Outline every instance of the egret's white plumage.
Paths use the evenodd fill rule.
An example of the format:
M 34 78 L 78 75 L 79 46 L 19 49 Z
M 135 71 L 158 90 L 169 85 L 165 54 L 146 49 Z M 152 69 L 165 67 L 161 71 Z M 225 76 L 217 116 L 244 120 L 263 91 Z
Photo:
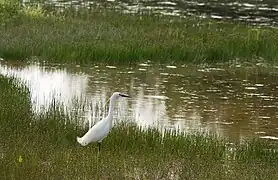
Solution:
M 88 131 L 83 137 L 77 137 L 77 142 L 81 144 L 83 146 L 85 146 L 92 142 L 97 142 L 99 143 L 99 147 L 100 149 L 100 144 L 102 141 L 108 134 L 112 127 L 113 113 L 114 106 L 116 99 L 118 99 L 120 97 L 129 97 L 128 95 L 122 94 L 118 92 L 114 92 L 110 98 L 109 109 L 108 115 L 105 118 L 98 122 L 91 128 Z

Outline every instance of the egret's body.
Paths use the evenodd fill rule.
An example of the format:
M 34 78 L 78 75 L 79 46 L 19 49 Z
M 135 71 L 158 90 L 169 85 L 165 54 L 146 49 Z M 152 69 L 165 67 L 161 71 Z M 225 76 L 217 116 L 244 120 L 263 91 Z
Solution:
M 88 144 L 92 142 L 98 142 L 100 149 L 100 144 L 104 138 L 108 135 L 112 127 L 113 113 L 114 105 L 117 98 L 122 97 L 130 97 L 127 95 L 125 95 L 118 92 L 116 92 L 110 97 L 109 110 L 108 114 L 105 118 L 98 122 L 91 128 L 88 131 L 83 137 L 77 137 L 77 142 L 81 144 L 82 146 L 86 146 Z

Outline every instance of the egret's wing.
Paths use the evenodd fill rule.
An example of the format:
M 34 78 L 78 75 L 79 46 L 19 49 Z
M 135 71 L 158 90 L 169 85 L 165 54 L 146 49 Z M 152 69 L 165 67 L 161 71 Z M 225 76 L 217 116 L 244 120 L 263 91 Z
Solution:
M 107 126 L 105 119 L 102 120 L 96 123 L 93 127 L 89 129 L 87 133 L 83 136 L 84 137 L 82 138 L 88 142 L 95 142 L 100 140 L 104 138 L 103 137 L 107 135 L 106 128 L 107 130 L 106 126 Z

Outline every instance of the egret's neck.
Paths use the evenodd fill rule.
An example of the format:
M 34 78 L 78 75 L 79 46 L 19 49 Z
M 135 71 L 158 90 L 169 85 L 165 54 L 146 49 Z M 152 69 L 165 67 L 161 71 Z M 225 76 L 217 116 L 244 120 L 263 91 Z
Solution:
M 113 118 L 113 114 L 114 106 L 116 99 L 117 98 L 113 96 L 110 98 L 109 109 L 107 117 L 110 117 L 112 119 Z

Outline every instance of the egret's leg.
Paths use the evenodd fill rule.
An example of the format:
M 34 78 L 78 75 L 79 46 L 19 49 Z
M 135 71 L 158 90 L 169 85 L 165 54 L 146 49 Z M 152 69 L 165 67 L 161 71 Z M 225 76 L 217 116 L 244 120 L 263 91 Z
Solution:
M 100 148 L 101 144 L 102 143 L 98 142 L 98 149 L 100 153 Z

